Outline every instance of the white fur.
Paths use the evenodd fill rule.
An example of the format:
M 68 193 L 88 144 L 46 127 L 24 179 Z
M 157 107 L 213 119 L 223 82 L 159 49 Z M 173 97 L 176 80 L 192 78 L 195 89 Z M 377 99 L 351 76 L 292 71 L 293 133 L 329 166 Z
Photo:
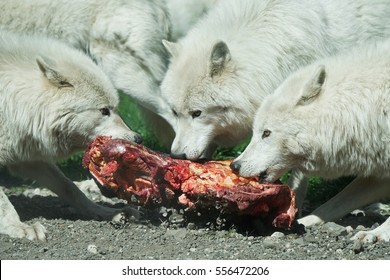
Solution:
M 196 23 L 199 19 L 205 15 L 219 0 L 167 0 L 167 7 L 169 12 L 172 25 L 171 40 L 176 41 L 180 38 L 184 36 Z
M 351 47 L 369 39 L 390 35 L 390 26 L 388 22 L 390 11 L 390 2 L 386 0 L 349 0 L 345 1 L 329 0 L 312 1 L 274 0 L 257 1 L 253 0 L 225 0 L 220 2 L 177 43 L 164 42 L 172 56 L 170 65 L 161 87 L 162 93 L 171 108 L 176 114 L 176 137 L 172 145 L 172 154 L 185 154 L 188 159 L 207 157 L 216 145 L 227 146 L 235 145 L 250 135 L 254 115 L 264 97 L 273 92 L 278 85 L 293 71 L 317 59 Z M 211 52 L 219 41 L 226 42 L 229 52 Z M 193 113 L 197 111 L 201 111 L 201 116 Z
M 148 110 L 160 115 L 169 122 L 171 118 L 171 112 L 165 102 L 161 99 L 159 86 L 167 69 L 168 56 L 161 42 L 169 37 L 170 29 L 170 24 L 164 1 L 156 0 L 36 0 L 15 0 L 11 1 L 1 0 L 0 5 L 1 14 L 0 21 L 0 28 L 23 33 L 39 33 L 54 37 L 71 45 L 88 54 L 103 70 L 109 77 L 117 89 L 122 91 Z M 165 133 L 169 133 L 166 129 Z
M 42 185 L 48 187 L 83 214 L 106 219 L 112 218 L 119 210 L 106 208 L 89 201 L 73 183 L 63 175 L 54 162 L 86 147 L 89 142 L 99 135 L 105 135 L 137 141 L 139 136 L 127 127 L 116 112 L 119 100 L 116 90 L 106 75 L 84 54 L 62 43 L 40 36 L 20 36 L 0 30 L 0 165 L 6 166 L 16 174 L 39 181 Z M 4 194 L 0 192 L 0 232 L 17 237 L 26 237 L 30 239 L 45 239 L 45 229 L 39 225 L 31 227 L 20 222 L 19 218 Z
M 316 210 L 310 215 L 299 221 L 307 226 L 337 219 L 357 208 L 390 196 L 390 40 L 360 46 L 345 54 L 319 61 L 294 73 L 271 95 L 265 98 L 255 117 L 252 140 L 242 155 L 235 160 L 242 176 L 251 176 L 266 172 L 264 179 L 271 182 L 277 179 L 282 173 L 294 167 L 300 169 L 304 174 L 321 176 L 327 178 L 336 178 L 342 176 L 357 176 L 357 178 L 338 195 Z M 375 234 L 384 235 L 383 239 L 389 241 L 389 234 L 376 229 Z M 383 228 L 387 230 L 389 222 Z M 264 131 L 270 131 L 264 135 Z

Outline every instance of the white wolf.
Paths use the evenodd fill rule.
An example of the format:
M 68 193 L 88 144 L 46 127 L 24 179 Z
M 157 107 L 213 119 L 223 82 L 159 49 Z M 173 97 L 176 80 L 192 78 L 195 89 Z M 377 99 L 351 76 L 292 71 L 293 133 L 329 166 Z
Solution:
M 139 104 L 169 121 L 171 117 L 171 111 L 161 98 L 159 87 L 167 68 L 168 60 L 168 55 L 161 41 L 168 38 L 170 33 L 170 21 L 164 1 L 156 0 L 36 0 L 0 0 L 0 27 L 11 31 L 27 33 L 39 33 L 53 37 L 65 42 L 87 53 L 103 70 L 110 78 L 115 87 L 131 97 Z M 161 118 L 152 118 L 152 120 L 161 120 Z
M 255 118 L 252 139 L 245 151 L 231 164 L 243 176 L 261 175 L 262 179 L 269 182 L 276 180 L 284 172 L 293 167 L 299 168 L 304 174 L 321 176 L 327 178 L 336 178 L 342 176 L 357 176 L 357 178 L 341 192 L 332 199 L 317 209 L 310 215 L 298 221 L 307 226 L 337 219 L 357 208 L 382 199 L 390 198 L 390 40 L 362 47 L 351 53 L 320 61 L 300 70 L 292 75 L 271 95 L 265 98 Z M 390 242 L 390 217 L 382 226 L 370 232 L 360 232 L 357 237 L 372 241 L 374 237 Z
M 217 144 L 223 146 L 234 145 L 250 135 L 254 115 L 264 97 L 272 92 L 294 70 L 317 59 L 351 47 L 366 40 L 390 35 L 390 27 L 388 19 L 390 12 L 390 2 L 386 0 L 349 0 L 345 1 L 327 0 L 312 1 L 274 0 L 259 1 L 253 0 L 220 0 L 212 10 L 191 29 L 187 35 L 176 43 L 163 42 L 171 54 L 171 63 L 161 86 L 162 93 L 176 116 L 176 137 L 172 146 L 172 154 L 184 154 L 189 159 L 193 160 L 206 156 L 210 145 Z
M 210 156 L 217 145 L 224 146 L 232 146 L 250 136 L 254 116 L 264 97 L 273 92 L 280 83 L 293 71 L 318 59 L 351 47 L 365 41 L 390 35 L 390 26 L 388 16 L 390 12 L 390 1 L 386 0 L 320 0 L 316 1 L 272 0 L 259 1 L 255 0 L 226 0 L 218 2 L 214 8 L 190 30 L 188 34 L 176 43 L 164 42 L 171 55 L 171 63 L 161 86 L 161 93 L 176 117 L 175 131 L 176 135 L 171 148 L 172 156 L 184 157 L 193 160 Z M 305 193 L 305 182 L 299 172 L 294 172 L 289 183 L 294 190 Z M 296 200 L 298 207 L 303 201 Z
M 107 76 L 84 54 L 62 43 L 42 37 L 22 36 L 0 31 L 0 165 L 8 167 L 14 173 L 36 180 L 49 188 L 81 213 L 88 216 L 105 219 L 109 219 L 123 210 L 104 207 L 89 200 L 56 166 L 54 162 L 86 147 L 87 143 L 99 135 L 110 135 L 114 137 L 127 139 L 131 141 L 140 142 L 140 136 L 129 129 L 117 114 L 116 110 L 119 100 L 117 93 Z M 0 233 L 16 237 L 45 240 L 45 231 L 42 225 L 38 224 L 31 226 L 21 222 L 15 210 L 0 188 Z

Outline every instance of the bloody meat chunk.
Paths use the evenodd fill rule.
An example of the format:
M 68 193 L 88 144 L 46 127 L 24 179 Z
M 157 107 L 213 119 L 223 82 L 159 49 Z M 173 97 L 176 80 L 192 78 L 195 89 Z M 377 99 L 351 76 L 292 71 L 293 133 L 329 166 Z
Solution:
M 178 204 L 188 209 L 204 209 L 214 206 L 225 214 L 234 215 L 255 216 L 271 222 L 274 227 L 285 228 L 290 227 L 297 211 L 295 207 L 295 195 L 287 185 L 279 184 L 262 184 L 255 178 L 243 178 L 234 173 L 229 166 L 231 161 L 210 161 L 203 163 L 199 163 L 186 160 L 173 159 L 169 155 L 153 151 L 141 145 L 122 140 L 113 139 L 102 136 L 96 138 L 88 147 L 83 156 L 83 164 L 101 186 L 103 190 L 107 190 L 117 197 L 130 201 L 136 201 L 143 206 L 164 205 Z

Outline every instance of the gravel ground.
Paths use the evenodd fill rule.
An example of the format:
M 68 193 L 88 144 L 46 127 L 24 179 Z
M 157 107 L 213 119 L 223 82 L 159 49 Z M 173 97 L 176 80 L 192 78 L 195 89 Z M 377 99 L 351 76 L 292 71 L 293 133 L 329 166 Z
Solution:
M 143 219 L 122 224 L 87 220 L 62 203 L 60 199 L 47 190 L 30 188 L 18 193 L 15 188 L 5 188 L 6 192 L 23 220 L 28 223 L 41 222 L 46 228 L 48 232 L 47 242 L 32 242 L 27 240 L 11 238 L 0 234 L 0 259 L 55 260 L 80 259 L 86 260 L 155 259 L 262 259 L 282 260 L 297 259 L 301 260 L 346 259 L 351 260 L 360 259 L 369 260 L 390 259 L 390 243 L 381 242 L 366 244 L 349 240 L 357 231 L 376 227 L 388 217 L 375 210 L 356 211 L 336 223 L 330 223 L 311 229 L 304 229 L 298 226 L 292 230 L 283 232 L 263 226 L 258 220 L 240 224 L 226 224 L 229 222 L 208 217 L 187 217 L 173 209 L 162 208 L 146 211 Z M 95 187 L 82 187 L 83 191 L 92 199 L 100 203 L 119 207 L 123 206 L 124 200 L 103 198 Z

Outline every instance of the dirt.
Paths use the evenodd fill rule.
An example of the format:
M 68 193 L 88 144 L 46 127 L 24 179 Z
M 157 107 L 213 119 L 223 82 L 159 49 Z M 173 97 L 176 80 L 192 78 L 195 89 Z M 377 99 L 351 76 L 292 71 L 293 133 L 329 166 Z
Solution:
M 257 220 L 249 220 L 232 223 L 226 218 L 222 219 L 205 215 L 187 215 L 179 210 L 165 208 L 142 210 L 143 216 L 140 220 L 121 223 L 88 220 L 63 203 L 59 198 L 46 189 L 30 188 L 20 191 L 15 188 L 4 188 L 22 220 L 28 223 L 39 222 L 46 227 L 48 234 L 46 242 L 31 241 L 23 239 L 16 239 L 0 234 L 0 259 L 56 260 L 79 259 L 115 260 L 126 259 L 264 259 L 284 260 L 297 259 L 301 260 L 344 259 L 352 260 L 359 259 L 371 260 L 390 259 L 390 242 L 380 242 L 365 244 L 350 239 L 357 231 L 377 226 L 387 218 L 389 213 L 380 212 L 373 207 L 360 211 L 356 211 L 336 223 L 327 223 L 309 230 L 297 225 L 291 230 L 283 231 L 268 227 Z M 110 199 L 103 197 L 97 189 L 90 186 L 81 188 L 94 201 L 114 207 L 121 207 L 126 203 L 116 198 Z M 310 203 L 306 202 L 306 208 L 310 210 Z

